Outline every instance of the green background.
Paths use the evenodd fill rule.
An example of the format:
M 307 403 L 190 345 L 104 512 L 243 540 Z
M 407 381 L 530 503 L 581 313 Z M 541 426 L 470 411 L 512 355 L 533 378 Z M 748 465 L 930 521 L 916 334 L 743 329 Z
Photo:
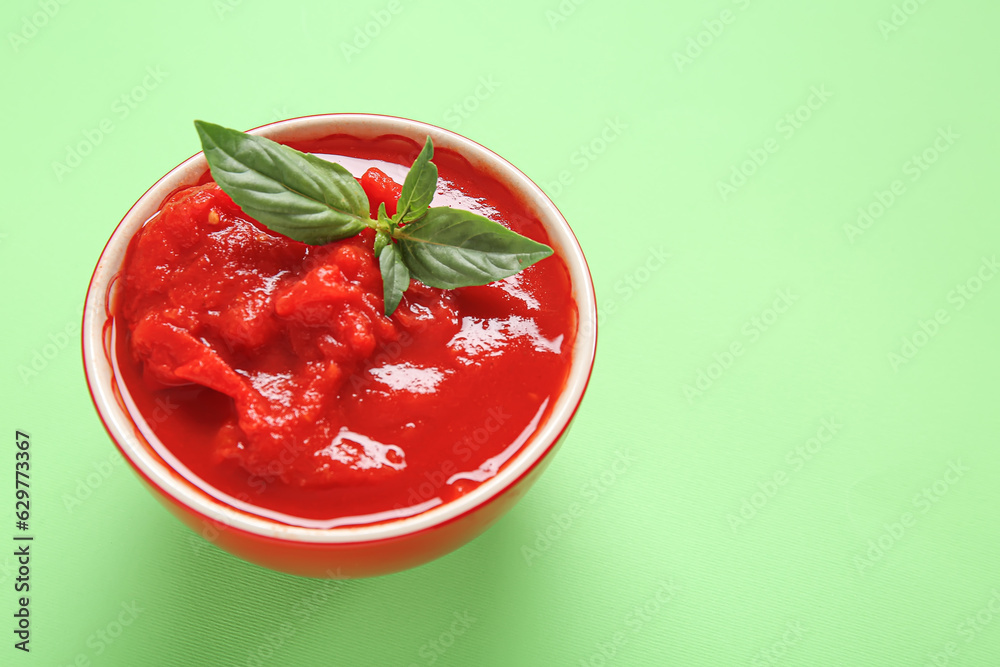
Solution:
M 581 2 L 288 2 L 213 0 L 149 3 L 16 0 L 4 4 L 0 63 L 6 95 L 0 260 L 3 268 L 2 456 L 5 539 L 13 535 L 14 430 L 32 437 L 32 652 L 12 648 L 13 556 L 0 557 L 0 665 L 189 665 L 995 665 L 1000 663 L 1000 455 L 997 450 L 1000 280 L 996 280 L 997 208 L 999 6 L 995 2 L 743 0 L 695 3 Z M 120 460 L 92 408 L 81 366 L 76 330 L 90 273 L 116 222 L 155 179 L 198 150 L 194 117 L 243 129 L 296 115 L 348 111 L 377 112 L 427 121 L 462 133 L 503 155 L 546 189 L 572 225 L 590 261 L 601 311 L 599 353 L 589 391 L 564 447 L 528 497 L 486 534 L 455 553 L 415 570 L 372 580 L 330 583 L 278 574 L 238 560 L 197 537 L 162 509 Z

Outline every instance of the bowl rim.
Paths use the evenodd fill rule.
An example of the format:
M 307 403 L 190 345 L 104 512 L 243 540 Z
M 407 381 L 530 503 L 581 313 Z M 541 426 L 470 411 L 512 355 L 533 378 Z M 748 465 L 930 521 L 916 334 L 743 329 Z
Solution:
M 204 493 L 163 461 L 146 441 L 139 436 L 137 422 L 119 403 L 110 380 L 115 377 L 111 362 L 105 353 L 105 338 L 109 322 L 107 300 L 129 240 L 173 190 L 192 182 L 208 169 L 202 151 L 169 170 L 131 206 L 106 243 L 89 282 L 82 321 L 81 340 L 85 374 L 91 398 L 108 435 L 135 471 L 163 495 L 208 522 L 259 536 L 302 543 L 327 544 L 370 542 L 398 538 L 441 526 L 483 508 L 514 487 L 551 453 L 568 428 L 582 400 L 591 376 L 596 353 L 597 331 L 596 295 L 589 269 L 580 246 L 568 223 L 542 189 L 504 158 L 465 136 L 424 122 L 387 115 L 360 113 L 337 113 L 297 117 L 265 124 L 248 131 L 280 141 L 327 136 L 331 134 L 367 132 L 365 136 L 400 135 L 421 143 L 423 136 L 430 134 L 436 146 L 455 150 L 479 168 L 489 170 L 538 216 L 570 272 L 572 291 L 578 310 L 578 325 L 569 372 L 562 392 L 537 430 L 496 474 L 468 493 L 416 514 L 377 523 L 318 528 L 291 525 L 241 510 Z

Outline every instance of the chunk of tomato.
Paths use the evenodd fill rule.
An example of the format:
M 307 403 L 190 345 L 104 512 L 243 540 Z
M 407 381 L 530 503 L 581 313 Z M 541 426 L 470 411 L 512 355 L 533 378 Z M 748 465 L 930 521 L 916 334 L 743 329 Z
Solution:
M 379 169 L 372 167 L 367 170 L 359 180 L 370 202 L 370 211 L 372 218 L 376 218 L 380 204 L 385 203 L 387 213 L 390 217 L 396 214 L 398 200 L 401 193 L 402 185 L 397 183 Z

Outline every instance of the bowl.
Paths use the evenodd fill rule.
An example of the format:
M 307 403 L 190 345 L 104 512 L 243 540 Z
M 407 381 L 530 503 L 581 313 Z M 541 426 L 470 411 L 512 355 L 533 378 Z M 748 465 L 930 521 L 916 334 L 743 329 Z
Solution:
M 586 391 L 596 352 L 596 303 L 592 281 L 582 250 L 568 223 L 539 187 L 507 161 L 477 143 L 445 129 L 413 120 L 369 114 L 330 114 L 283 120 L 250 131 L 280 142 L 308 141 L 340 133 L 364 141 L 388 135 L 405 137 L 419 145 L 430 134 L 436 147 L 457 151 L 476 169 L 492 175 L 508 187 L 545 226 L 551 245 L 567 264 L 579 319 L 568 375 L 562 392 L 533 435 L 496 475 L 462 496 L 412 516 L 366 525 L 319 528 L 296 527 L 244 511 L 204 492 L 179 472 L 154 444 L 157 439 L 142 416 L 128 408 L 130 403 L 115 374 L 112 350 L 112 309 L 116 280 L 130 239 L 176 189 L 197 183 L 209 168 L 201 152 L 167 173 L 134 204 L 115 229 L 98 260 L 89 285 L 83 314 L 82 341 L 84 368 L 92 400 L 110 438 L 145 485 L 168 510 L 197 533 L 236 556 L 265 567 L 301 576 L 332 578 L 353 578 L 388 574 L 428 562 L 471 541 L 509 510 L 538 478 L 565 436 Z

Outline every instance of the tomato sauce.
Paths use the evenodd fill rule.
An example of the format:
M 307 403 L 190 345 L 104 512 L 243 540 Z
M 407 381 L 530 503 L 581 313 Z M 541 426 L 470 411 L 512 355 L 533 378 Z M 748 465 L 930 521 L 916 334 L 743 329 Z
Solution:
M 458 497 L 492 476 L 523 446 L 562 388 L 568 372 L 577 323 L 568 270 L 556 254 L 507 279 L 484 286 L 440 291 L 413 280 L 393 315 L 386 318 L 372 230 L 322 246 L 308 246 L 270 231 L 247 216 L 205 173 L 199 185 L 174 192 L 131 241 L 121 273 L 115 307 L 116 372 L 132 401 L 182 472 L 203 489 L 245 510 L 296 525 L 329 526 L 371 523 L 416 513 Z M 440 149 L 434 153 L 440 176 L 433 206 L 449 205 L 475 211 L 541 243 L 549 242 L 543 226 L 509 190 L 489 174 L 476 171 L 458 154 Z M 388 178 L 371 173 L 362 180 L 375 212 L 382 197 L 389 207 L 420 145 L 396 136 L 368 142 L 337 135 L 293 147 L 339 161 L 358 178 L 372 166 L 387 172 Z

